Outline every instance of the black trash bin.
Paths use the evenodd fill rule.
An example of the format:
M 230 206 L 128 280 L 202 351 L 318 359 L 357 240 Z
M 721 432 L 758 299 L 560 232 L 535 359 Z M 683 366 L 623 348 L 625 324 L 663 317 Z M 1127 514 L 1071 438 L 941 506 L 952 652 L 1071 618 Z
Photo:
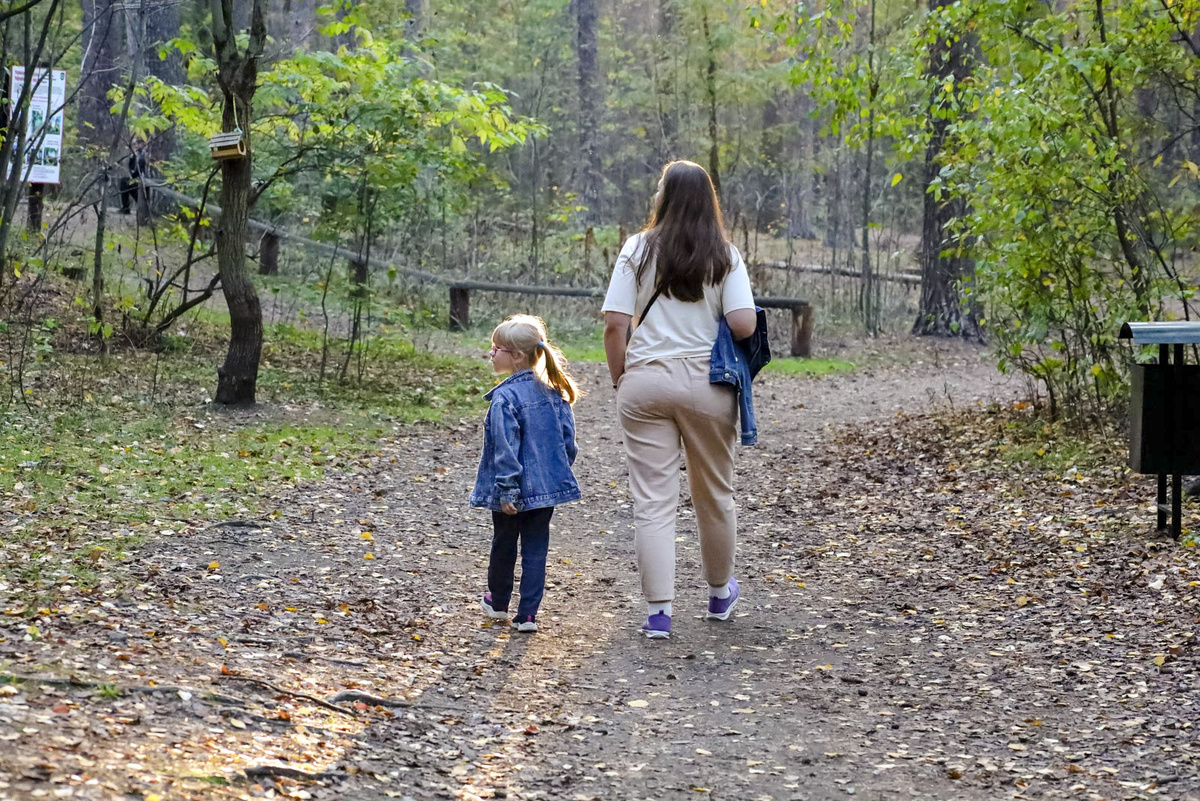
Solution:
M 1182 475 L 1200 473 L 1200 365 L 1185 364 L 1185 345 L 1200 344 L 1200 322 L 1172 321 L 1124 324 L 1119 335 L 1121 339 L 1132 339 L 1134 346 L 1159 345 L 1159 364 L 1136 364 L 1131 367 L 1130 430 L 1130 467 L 1134 472 L 1158 475 L 1157 528 L 1164 531 L 1170 514 L 1170 533 L 1178 540 L 1182 527 Z M 1172 477 L 1171 501 L 1168 506 L 1167 477 Z

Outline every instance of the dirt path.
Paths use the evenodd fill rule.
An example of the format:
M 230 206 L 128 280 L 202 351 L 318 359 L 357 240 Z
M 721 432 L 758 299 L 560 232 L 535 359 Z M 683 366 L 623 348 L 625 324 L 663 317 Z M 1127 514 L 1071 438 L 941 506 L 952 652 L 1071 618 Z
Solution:
M 73 798 L 193 798 L 277 795 L 306 798 L 720 799 L 935 798 L 1200 798 L 1195 641 L 1187 639 L 1199 612 L 1193 596 L 1148 593 L 1142 574 L 1168 571 L 1167 590 L 1195 578 L 1195 565 L 1172 548 L 1152 553 L 1133 541 L 1092 539 L 1069 576 L 1037 565 L 1022 532 L 1057 528 L 1019 485 L 975 487 L 895 435 L 898 422 L 927 408 L 963 408 L 1015 395 L 975 350 L 941 348 L 922 365 L 813 380 L 772 376 L 756 393 L 763 444 L 739 453 L 741 611 L 729 625 L 701 621 L 705 599 L 690 509 L 681 516 L 675 633 L 670 641 L 646 641 L 634 633 L 643 616 L 634 567 L 630 506 L 612 397 L 597 365 L 582 368 L 592 391 L 577 409 L 584 502 L 564 507 L 555 517 L 541 633 L 520 637 L 476 614 L 486 568 L 490 521 L 463 506 L 477 460 L 478 421 L 389 443 L 347 475 L 279 502 L 279 518 L 263 529 L 233 525 L 162 537 L 133 566 L 142 583 L 99 607 L 86 606 L 35 641 L 0 643 L 0 658 L 21 675 L 76 675 L 124 686 L 172 685 L 106 700 L 104 689 L 24 685 L 0 689 L 0 737 L 16 744 L 0 761 L 1 798 L 27 798 L 43 788 Z M 1135 583 L 1100 599 L 1087 588 L 1102 566 Z M 1073 520 L 1104 515 L 1063 496 L 1057 503 Z M 241 772 L 279 765 L 321 777 L 254 775 Z M 349 689 L 370 695 L 337 699 L 338 712 L 312 702 Z M 1019 521 L 995 536 L 987 527 L 1000 512 Z

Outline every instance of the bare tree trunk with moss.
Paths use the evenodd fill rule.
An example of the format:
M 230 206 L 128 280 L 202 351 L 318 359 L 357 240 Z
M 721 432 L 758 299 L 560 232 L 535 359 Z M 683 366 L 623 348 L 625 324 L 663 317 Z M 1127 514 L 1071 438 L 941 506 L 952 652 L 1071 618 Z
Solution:
M 246 265 L 245 248 L 248 214 L 253 200 L 251 182 L 252 148 L 250 129 L 253 98 L 257 87 L 258 63 L 265 45 L 266 29 L 261 0 L 253 0 L 248 43 L 244 51 L 239 48 L 233 7 L 246 5 L 240 0 L 209 0 L 212 13 L 213 44 L 218 65 L 218 80 L 224 101 L 222 118 L 223 130 L 230 131 L 241 126 L 248 154 L 241 158 L 226 159 L 222 163 L 221 214 L 215 234 L 221 284 L 230 316 L 230 340 L 224 364 L 218 371 L 216 402 L 224 404 L 251 404 L 255 402 L 263 332 L 261 304 Z

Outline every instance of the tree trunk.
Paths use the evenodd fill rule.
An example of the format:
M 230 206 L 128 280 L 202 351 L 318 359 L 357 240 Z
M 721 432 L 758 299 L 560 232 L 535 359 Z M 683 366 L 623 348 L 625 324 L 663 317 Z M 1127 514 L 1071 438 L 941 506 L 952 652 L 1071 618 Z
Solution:
M 315 0 L 284 0 L 273 4 L 267 15 L 267 24 L 269 35 L 281 45 L 277 50 L 283 50 L 285 55 L 293 49 L 309 49 L 313 42 L 319 25 L 316 10 L 320 3 Z
M 410 42 L 419 42 L 424 37 L 427 12 L 427 0 L 405 0 L 405 6 L 407 14 L 405 39 Z
M 249 28 L 252 23 L 252 6 L 258 4 L 260 0 L 253 0 L 253 3 L 246 0 L 234 0 L 233 4 L 232 27 L 232 31 L 238 31 Z
M 843 217 L 843 194 L 842 165 L 840 148 L 835 143 L 834 148 L 833 163 L 820 179 L 825 183 L 824 192 L 826 198 L 825 229 L 825 246 L 832 248 L 838 248 L 846 234 L 842 225 Z
M 146 4 L 144 58 L 145 74 L 158 78 L 166 84 L 176 86 L 185 84 L 185 74 L 180 53 L 174 49 L 166 49 L 165 58 L 159 58 L 159 50 L 165 48 L 167 42 L 179 36 L 181 24 L 178 0 L 147 0 Z M 173 126 L 153 137 L 147 149 L 148 163 L 152 169 L 157 162 L 164 162 L 173 157 L 178 146 L 178 133 Z
M 912 331 L 919 335 L 980 337 L 978 314 L 974 306 L 964 308 L 959 286 L 970 281 L 974 271 L 973 263 L 962 251 L 961 242 L 948 230 L 953 221 L 965 215 L 968 210 L 963 198 L 944 199 L 929 190 L 942 168 L 942 155 L 951 121 L 939 108 L 952 102 L 957 106 L 958 86 L 970 75 L 972 42 L 956 33 L 950 41 L 943 35 L 931 44 L 929 56 L 931 84 L 927 121 L 930 134 L 925 156 L 923 183 L 923 218 L 920 254 L 922 273 L 920 306 Z M 953 4 L 954 0 L 929 0 L 929 9 L 932 14 Z M 956 90 L 948 97 L 943 87 L 951 81 Z
M 583 220 L 589 225 L 599 224 L 602 177 L 598 138 L 599 134 L 601 107 L 601 89 L 597 48 L 598 18 L 596 0 L 574 0 L 577 26 L 576 51 L 578 72 L 579 115 L 578 119 L 579 141 L 579 161 L 577 169 L 580 202 L 587 207 Z
M 821 185 L 820 154 L 820 139 L 817 122 L 810 117 L 811 101 L 802 95 L 798 100 L 795 116 L 798 121 L 798 134 L 797 151 L 792 163 L 795 174 L 791 187 L 792 195 L 789 200 L 788 235 L 792 237 L 809 240 L 817 239 L 814 227 L 814 210 L 819 199 Z
M 107 94 L 117 84 L 118 72 L 117 62 L 121 36 L 121 19 L 115 12 L 117 0 L 81 0 L 83 16 L 82 27 L 83 59 L 78 114 L 78 131 L 81 142 L 98 147 L 107 147 L 117 132 L 113 129 L 114 117 L 110 110 L 112 103 Z
M 781 178 L 786 174 L 785 165 L 781 107 L 786 104 L 786 94 L 776 93 L 763 103 L 759 166 L 757 170 L 758 186 L 756 230 L 765 233 L 778 223 L 784 211 L 784 189 Z
M 871 260 L 870 239 L 871 198 L 875 149 L 875 108 L 874 103 L 878 89 L 878 81 L 875 71 L 873 58 L 876 33 L 876 0 L 871 0 L 868 60 L 868 103 L 866 151 L 862 190 L 861 217 L 862 230 L 861 239 L 861 279 L 859 303 L 865 331 L 870 337 L 879 334 L 878 305 L 876 301 L 876 278 Z
M 659 0 L 658 10 L 658 46 L 656 50 L 657 88 L 657 101 L 660 131 L 659 146 L 659 161 L 664 163 L 677 158 L 677 113 L 675 95 L 674 61 L 672 57 L 674 31 L 676 23 L 675 0 Z
M 247 152 L 246 157 L 222 160 L 221 214 L 215 236 L 221 284 L 230 316 L 230 343 L 223 366 L 218 371 L 216 402 L 224 404 L 252 404 L 255 400 L 263 334 L 261 305 L 246 265 L 245 249 L 248 214 L 252 201 L 251 172 L 252 150 L 249 134 L 253 99 L 257 85 L 258 60 L 264 49 L 266 31 L 261 0 L 253 0 L 249 43 L 244 53 L 238 48 L 234 23 L 234 5 L 246 5 L 235 0 L 211 0 L 213 39 L 218 65 L 218 79 L 223 95 L 223 129 L 228 131 L 240 126 L 246 138 Z
M 706 79 L 705 83 L 709 114 L 708 119 L 708 133 L 710 142 L 709 163 L 709 171 L 714 187 L 719 199 L 721 194 L 719 151 L 716 98 L 716 61 L 715 46 L 711 33 L 707 9 L 705 7 L 702 11 L 702 29 L 706 47 L 707 57 Z

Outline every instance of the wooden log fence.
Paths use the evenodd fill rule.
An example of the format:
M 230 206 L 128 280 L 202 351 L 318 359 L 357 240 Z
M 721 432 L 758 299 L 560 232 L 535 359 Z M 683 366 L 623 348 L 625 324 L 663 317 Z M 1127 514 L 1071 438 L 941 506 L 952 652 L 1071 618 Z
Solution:
M 450 316 L 449 321 L 450 331 L 460 331 L 469 327 L 470 292 L 474 290 L 527 295 L 546 295 L 551 296 L 604 298 L 605 290 L 580 287 L 554 287 L 532 286 L 475 281 L 459 281 L 449 285 Z M 755 302 L 761 307 L 787 310 L 791 311 L 790 354 L 795 357 L 811 357 L 811 344 L 814 318 L 812 306 L 807 300 L 791 298 L 755 297 Z
M 796 273 L 820 275 L 835 275 L 856 278 L 861 278 L 861 271 L 844 268 L 831 268 L 823 265 L 813 264 L 789 264 L 785 261 L 775 260 L 761 260 L 748 265 L 750 269 L 771 269 L 788 271 Z M 914 273 L 881 273 L 874 276 L 876 280 L 902 283 L 908 286 L 915 286 L 920 284 L 922 280 L 921 275 Z
M 292 242 L 331 259 L 343 259 L 351 263 L 364 262 L 393 269 L 399 274 L 421 282 L 447 286 L 449 291 L 449 330 L 460 331 L 470 326 L 470 292 L 481 291 L 527 295 L 598 298 L 604 297 L 605 291 L 599 288 L 535 286 L 459 279 L 414 269 L 378 259 L 370 259 L 356 250 L 307 238 L 270 224 L 248 219 L 247 227 L 261 236 L 260 265 L 273 273 L 276 268 L 280 241 Z M 810 357 L 814 317 L 812 305 L 806 300 L 792 298 L 755 297 L 755 301 L 760 307 L 791 310 L 790 354 L 795 357 Z M 150 190 L 178 204 L 196 209 L 200 206 L 199 200 L 159 185 L 151 185 Z M 209 202 L 204 210 L 207 215 L 220 215 L 220 207 Z

